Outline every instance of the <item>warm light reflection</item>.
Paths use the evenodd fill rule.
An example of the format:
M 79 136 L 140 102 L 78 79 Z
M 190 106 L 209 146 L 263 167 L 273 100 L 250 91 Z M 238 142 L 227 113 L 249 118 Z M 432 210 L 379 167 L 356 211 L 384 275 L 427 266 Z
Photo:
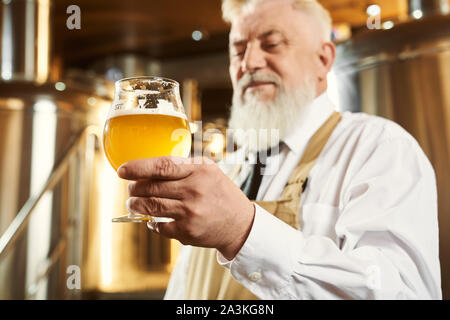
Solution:
M 222 153 L 225 145 L 225 138 L 223 134 L 219 133 L 215 133 L 210 136 L 210 141 L 208 145 L 208 148 L 209 152 L 216 154 L 218 154 Z
M 198 30 L 196 30 L 192 32 L 192 39 L 196 41 L 198 41 L 202 40 L 203 36 L 202 32 Z
M 103 157 L 103 163 L 100 176 L 101 188 L 98 211 L 100 216 L 100 245 L 101 267 L 100 265 L 101 273 L 101 282 L 102 286 L 109 286 L 112 282 L 112 224 L 111 220 L 114 207 L 114 199 L 116 198 L 117 182 L 117 178 L 107 162 L 106 157 Z
M 24 52 L 25 64 L 25 77 L 28 81 L 34 79 L 35 73 L 35 59 L 36 37 L 35 6 L 35 2 L 31 1 L 27 1 L 25 11 L 26 18 L 25 19 L 25 48 Z
M 101 124 L 101 128 L 103 131 L 103 125 L 106 121 L 108 117 L 109 110 L 112 102 L 100 99 L 96 99 L 93 97 L 88 98 L 88 103 L 91 98 L 95 99 L 95 103 L 95 104 L 91 106 L 95 106 L 95 108 L 92 108 L 90 113 L 89 114 L 89 122 L 92 123 Z M 92 103 L 94 102 L 92 99 L 90 102 Z
M 190 130 L 191 134 L 193 134 L 197 132 L 199 128 L 198 124 L 194 122 L 190 122 L 189 125 Z
M 420 9 L 416 9 L 418 10 L 414 10 L 412 13 L 412 16 L 416 19 L 421 19 L 423 17 L 423 13 Z
M 381 7 L 378 5 L 375 4 L 368 6 L 366 10 L 366 13 L 371 16 L 376 16 L 380 15 L 381 11 Z
M 23 109 L 25 105 L 24 101 L 18 98 L 7 98 L 5 99 L 0 99 L 0 103 L 4 105 L 9 109 L 16 110 L 21 110 Z
M 106 290 L 112 285 L 113 275 L 112 229 L 112 223 L 111 221 L 114 210 L 115 203 L 114 199 L 117 197 L 118 183 L 118 179 L 104 155 L 103 150 L 99 150 L 102 158 L 99 175 L 100 187 L 98 206 L 96 211 L 99 215 L 99 220 L 100 232 L 99 236 L 100 240 L 100 286 Z M 97 108 L 93 110 L 96 111 L 91 113 L 92 118 L 89 120 L 95 123 L 105 123 L 110 105 L 110 103 L 101 101 Z M 101 141 L 100 146 L 104 145 Z
M 181 244 L 180 243 L 178 240 L 171 239 L 170 242 L 170 262 L 168 266 L 168 270 L 167 270 L 169 273 L 172 272 L 178 257 Z
M 12 27 L 11 8 L 6 6 L 4 7 L 0 30 L 1 30 L 1 75 L 2 79 L 6 80 L 10 80 L 12 77 L 13 48 L 12 33 Z
M 49 70 L 49 23 L 49 15 L 50 5 L 49 0 L 39 0 L 38 13 L 37 38 L 37 71 L 36 80 L 38 83 L 42 83 L 46 81 L 48 76 Z
M 52 208 L 53 192 L 47 192 L 41 199 L 29 221 L 27 243 L 27 265 L 26 275 L 27 297 L 37 299 L 44 299 L 47 294 L 46 279 L 40 282 L 36 282 L 43 271 L 50 246 Z M 55 151 L 56 125 L 56 106 L 51 100 L 40 100 L 34 105 L 35 114 L 33 118 L 32 136 L 31 171 L 30 192 L 33 196 L 40 192 L 51 173 L 54 161 Z
M 97 101 L 95 97 L 91 97 L 87 99 L 89 100 L 87 101 L 90 106 L 96 106 L 94 105 L 98 102 Z
M 339 96 L 336 75 L 333 69 L 332 71 L 328 73 L 327 79 L 328 83 L 328 87 L 327 92 L 328 96 L 333 103 L 336 107 L 338 111 L 342 111 Z
M 387 21 L 382 24 L 383 29 L 387 29 L 385 30 L 392 29 L 394 26 L 394 22 L 392 21 Z
M 55 89 L 59 91 L 64 91 L 66 88 L 66 86 L 64 82 L 57 82 L 55 85 Z
M 332 32 L 333 38 L 335 42 L 340 42 L 344 41 L 352 37 L 351 25 L 347 23 L 340 23 L 333 25 L 333 26 Z

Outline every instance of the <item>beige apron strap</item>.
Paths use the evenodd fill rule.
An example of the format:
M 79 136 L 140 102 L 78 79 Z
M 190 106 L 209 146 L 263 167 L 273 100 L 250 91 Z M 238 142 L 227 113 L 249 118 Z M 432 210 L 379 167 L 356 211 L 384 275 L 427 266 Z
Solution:
M 218 292 L 221 285 L 221 278 L 217 278 L 215 265 L 217 265 L 216 258 L 216 251 L 207 248 L 193 247 L 190 254 L 190 262 L 195 261 L 196 268 L 188 268 L 186 287 L 186 299 L 211 299 L 212 295 L 212 292 Z M 203 285 L 207 283 L 209 285 Z
M 217 263 L 216 258 L 217 251 L 214 249 L 206 248 L 192 247 L 187 275 L 186 290 L 186 299 L 238 299 L 242 300 L 259 299 L 233 278 L 228 270 L 222 267 Z M 341 119 L 341 114 L 335 111 L 330 117 L 317 131 L 311 139 L 299 163 L 291 175 L 279 201 L 256 201 L 256 203 L 275 216 L 295 228 L 299 227 L 298 219 L 300 199 L 303 189 L 303 185 L 310 171 L 320 154 L 333 131 Z M 239 169 L 233 171 L 234 176 L 237 174 Z
M 242 290 L 242 285 L 234 279 L 228 270 L 217 264 L 216 258 L 217 250 L 208 248 L 193 247 L 191 250 L 190 263 L 187 274 L 185 295 L 185 299 L 190 300 L 254 300 L 259 299 L 248 290 Z M 191 267 L 195 261 L 196 268 Z
M 330 117 L 319 129 L 312 137 L 299 163 L 291 175 L 283 191 L 280 199 L 276 201 L 257 201 L 255 202 L 267 211 L 272 213 L 278 218 L 295 228 L 299 228 L 299 218 L 298 216 L 301 196 L 304 184 L 314 164 L 327 142 L 333 131 L 341 119 L 341 114 L 335 111 Z

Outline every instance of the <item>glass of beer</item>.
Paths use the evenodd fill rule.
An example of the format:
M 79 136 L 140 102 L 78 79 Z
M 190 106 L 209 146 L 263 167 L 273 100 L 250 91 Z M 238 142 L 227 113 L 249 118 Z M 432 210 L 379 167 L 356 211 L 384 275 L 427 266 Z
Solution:
M 103 143 L 106 156 L 112 166 L 116 171 L 122 164 L 131 160 L 171 155 L 173 156 L 188 157 L 191 149 L 191 135 L 188 122 L 180 96 L 178 82 L 169 79 L 158 77 L 136 77 L 119 80 L 115 84 L 115 95 L 104 129 Z M 112 222 L 143 222 L 151 221 L 160 222 L 167 221 L 167 218 L 160 218 L 143 215 L 132 214 L 114 218 Z

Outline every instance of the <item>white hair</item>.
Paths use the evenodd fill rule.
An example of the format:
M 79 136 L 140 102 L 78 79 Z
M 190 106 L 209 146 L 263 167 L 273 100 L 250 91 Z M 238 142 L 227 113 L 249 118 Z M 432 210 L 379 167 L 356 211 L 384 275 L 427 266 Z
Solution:
M 238 89 L 233 91 L 233 102 L 231 108 L 231 113 L 228 126 L 237 133 L 233 138 L 237 145 L 246 148 L 251 151 L 258 151 L 270 149 L 276 145 L 290 134 L 295 127 L 301 125 L 305 114 L 316 96 L 316 89 L 314 79 L 307 75 L 303 79 L 301 85 L 292 90 L 287 90 L 281 83 L 281 81 L 276 74 L 262 74 L 257 72 L 250 75 L 246 74 L 238 83 Z M 242 88 L 247 84 L 255 80 L 258 81 L 271 81 L 276 83 L 279 89 L 276 96 L 273 100 L 265 101 L 260 101 L 259 93 L 246 93 L 241 97 Z M 240 134 L 242 129 L 246 134 Z M 278 134 L 273 134 L 275 130 Z M 257 133 L 253 136 L 250 134 Z
M 316 0 L 288 0 L 292 2 L 294 8 L 310 15 L 316 19 L 321 29 L 322 33 L 323 41 L 329 41 L 331 36 L 332 26 L 332 20 L 328 11 Z M 244 8 L 246 9 L 253 8 L 258 4 L 264 1 L 281 1 L 279 0 L 222 0 L 222 15 L 224 20 L 229 23 L 232 23 L 235 18 L 241 13 Z

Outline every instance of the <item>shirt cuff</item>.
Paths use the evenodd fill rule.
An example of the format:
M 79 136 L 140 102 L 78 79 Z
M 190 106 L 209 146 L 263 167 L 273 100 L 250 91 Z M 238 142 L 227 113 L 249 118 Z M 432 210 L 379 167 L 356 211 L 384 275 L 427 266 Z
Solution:
M 228 260 L 219 252 L 217 252 L 217 262 L 221 265 L 229 269 L 233 277 L 260 298 L 269 299 L 282 295 L 281 291 L 289 282 L 292 277 L 295 261 L 304 242 L 303 234 L 274 216 L 255 203 L 255 216 L 252 228 L 246 241 L 234 259 Z

